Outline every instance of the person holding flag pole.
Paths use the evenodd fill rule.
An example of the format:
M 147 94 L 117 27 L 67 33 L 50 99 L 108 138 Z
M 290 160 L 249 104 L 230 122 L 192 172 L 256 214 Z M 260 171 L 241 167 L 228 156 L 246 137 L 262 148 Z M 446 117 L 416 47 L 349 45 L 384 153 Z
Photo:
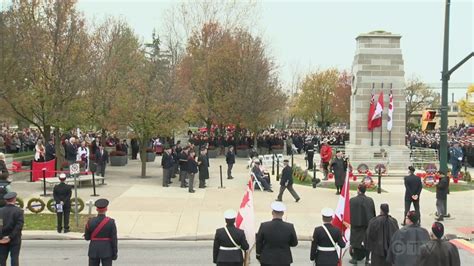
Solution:
M 389 132 L 389 137 L 388 146 L 391 146 L 391 132 L 393 125 L 393 110 L 394 112 L 393 100 L 392 83 L 390 85 L 389 102 L 389 106 L 387 120 L 387 129 Z
M 241 203 L 236 219 L 236 227 L 244 231 L 247 242 L 248 242 L 249 248 L 245 253 L 244 260 L 244 265 L 247 266 L 250 264 L 250 251 L 254 248 L 255 244 L 256 231 L 255 222 L 254 206 L 253 195 L 254 190 L 253 181 L 254 176 L 249 178 L 248 184 Z
M 350 204 L 350 196 L 349 187 L 350 171 L 346 171 L 346 175 L 343 187 L 342 188 L 338 203 L 334 213 L 332 221 L 332 225 L 340 230 L 343 239 L 345 243 L 349 242 L 350 238 L 350 223 L 351 219 Z M 338 265 L 342 265 L 341 261 L 345 253 L 341 251 L 339 254 L 339 261 Z

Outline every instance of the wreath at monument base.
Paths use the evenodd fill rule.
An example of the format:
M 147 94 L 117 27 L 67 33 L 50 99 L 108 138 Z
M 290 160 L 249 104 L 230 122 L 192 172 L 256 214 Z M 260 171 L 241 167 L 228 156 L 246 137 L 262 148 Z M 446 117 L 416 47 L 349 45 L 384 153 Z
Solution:
M 366 187 L 367 188 L 373 188 L 375 184 L 375 183 L 372 177 L 370 176 L 372 175 L 365 175 L 367 176 L 363 176 L 365 177 L 363 178 L 361 183 L 363 183 Z
M 29 200 L 27 204 L 27 208 L 30 212 L 35 213 L 40 213 L 44 210 L 45 206 L 45 204 L 43 200 L 39 198 L 33 198 Z
M 365 174 L 369 172 L 369 168 L 366 164 L 362 163 L 363 164 L 360 164 L 357 168 L 358 173 L 361 174 Z
M 423 179 L 423 184 L 427 187 L 432 187 L 436 185 L 437 181 L 436 176 L 431 174 L 427 174 Z
M 379 172 L 379 169 L 381 174 L 385 174 L 387 173 L 387 169 L 385 165 L 383 164 L 377 164 L 374 169 L 376 174 L 380 173 Z

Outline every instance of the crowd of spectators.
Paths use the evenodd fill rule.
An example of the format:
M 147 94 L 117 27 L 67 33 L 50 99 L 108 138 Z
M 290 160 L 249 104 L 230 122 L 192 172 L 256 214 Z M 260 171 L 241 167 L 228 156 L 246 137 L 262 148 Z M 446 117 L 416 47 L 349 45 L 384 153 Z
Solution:
M 474 166 L 474 128 L 461 122 L 461 124 L 454 126 L 448 128 L 448 144 L 451 148 L 456 142 L 461 148 L 464 156 L 463 161 L 469 164 L 469 165 Z M 406 136 L 406 140 L 407 144 L 411 149 L 418 148 L 429 148 L 434 149 L 439 151 L 440 145 L 440 133 L 439 129 L 432 131 L 421 131 L 417 130 L 409 131 Z

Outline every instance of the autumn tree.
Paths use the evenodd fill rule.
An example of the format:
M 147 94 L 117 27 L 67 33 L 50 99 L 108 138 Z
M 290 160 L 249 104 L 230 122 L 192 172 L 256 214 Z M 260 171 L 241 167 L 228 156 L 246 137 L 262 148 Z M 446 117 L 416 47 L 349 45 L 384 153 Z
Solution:
M 93 57 L 91 61 L 93 66 L 93 70 L 90 76 L 90 84 L 95 90 L 87 96 L 87 108 L 89 124 L 94 127 L 102 130 L 102 136 L 105 136 L 106 130 L 117 130 L 119 126 L 127 126 L 127 122 L 124 118 L 129 111 L 126 107 L 130 105 L 129 91 L 134 90 L 134 80 L 140 75 L 138 66 L 143 63 L 143 55 L 141 45 L 130 26 L 125 21 L 109 18 L 101 25 L 96 30 L 92 35 L 91 40 L 91 50 Z M 106 138 L 102 138 L 103 145 Z
M 474 92 L 474 84 L 472 84 L 468 87 L 467 91 L 467 95 L 466 99 L 464 99 L 460 100 L 458 104 L 460 108 L 461 112 L 461 114 L 465 116 L 470 123 L 474 123 L 474 104 L 473 104 L 471 99 L 472 95 Z
M 43 0 L 41 1 L 12 1 L 10 8 L 3 19 L 5 39 L 10 42 L 1 46 L 5 53 L 2 57 L 14 59 L 2 61 L 3 77 L 1 96 L 3 101 L 15 115 L 38 127 L 44 137 L 49 139 L 51 127 L 55 129 L 56 151 L 58 155 L 62 153 L 59 128 L 67 129 L 75 127 L 83 121 L 83 111 L 82 96 L 88 93 L 87 78 L 91 69 L 89 63 L 89 38 L 83 17 L 76 9 L 76 0 Z
M 406 120 L 408 120 L 414 112 L 422 111 L 426 108 L 435 108 L 439 106 L 440 99 L 440 95 L 429 88 L 429 86 L 416 78 L 411 78 L 413 79 L 408 80 L 405 92 L 406 108 Z
M 142 62 L 136 66 L 138 74 L 131 82 L 127 95 L 128 100 L 127 113 L 124 117 L 125 121 L 128 121 L 128 125 L 133 131 L 140 143 L 141 173 L 141 177 L 146 177 L 146 150 L 150 141 L 151 137 L 158 135 L 163 136 L 171 136 L 172 130 L 179 125 L 182 108 L 182 102 L 180 98 L 183 94 L 173 79 L 176 66 L 170 61 L 167 53 L 161 50 L 160 39 L 154 34 L 152 43 L 145 45 L 142 55 Z

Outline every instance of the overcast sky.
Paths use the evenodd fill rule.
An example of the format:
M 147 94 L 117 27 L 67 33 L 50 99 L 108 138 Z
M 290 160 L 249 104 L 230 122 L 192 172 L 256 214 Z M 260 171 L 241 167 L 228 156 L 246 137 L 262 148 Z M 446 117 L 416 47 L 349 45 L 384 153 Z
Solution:
M 260 18 L 256 26 L 262 34 L 279 68 L 282 80 L 286 83 L 290 83 L 295 72 L 306 72 L 312 69 L 332 67 L 350 70 L 355 50 L 355 36 L 375 30 L 383 30 L 402 35 L 401 43 L 405 64 L 406 77 L 416 76 L 428 83 L 440 82 L 440 72 L 442 68 L 442 50 L 445 0 L 420 0 L 416 1 L 394 0 L 378 0 L 368 1 L 348 0 L 344 1 L 330 0 L 323 1 L 317 0 L 295 1 L 263 1 L 260 5 Z M 139 36 L 149 41 L 153 28 L 161 29 L 165 14 L 176 1 L 166 0 L 124 0 L 120 1 L 106 0 L 79 0 L 79 7 L 85 14 L 87 18 L 101 19 L 105 16 L 121 16 L 129 22 Z M 451 0 L 450 68 L 474 49 L 474 5 L 472 0 Z M 456 83 L 474 82 L 474 58 L 451 76 L 451 82 Z M 459 95 L 463 95 L 465 91 L 459 91 Z

